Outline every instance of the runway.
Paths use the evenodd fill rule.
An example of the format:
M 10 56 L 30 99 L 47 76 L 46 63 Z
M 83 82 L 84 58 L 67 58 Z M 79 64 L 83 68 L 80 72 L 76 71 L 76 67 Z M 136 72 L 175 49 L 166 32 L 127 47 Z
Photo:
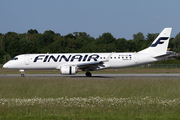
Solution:
M 91 76 L 92 79 L 93 77 L 95 78 L 99 77 L 97 78 L 109 78 L 124 77 L 180 77 L 180 74 L 179 73 L 167 74 L 163 73 L 161 74 L 92 74 L 92 78 Z M 80 77 L 86 77 L 85 74 L 68 75 L 55 74 L 25 74 L 25 77 L 77 77 L 75 78 Z M 0 77 L 21 77 L 21 75 L 19 74 L 0 74 Z

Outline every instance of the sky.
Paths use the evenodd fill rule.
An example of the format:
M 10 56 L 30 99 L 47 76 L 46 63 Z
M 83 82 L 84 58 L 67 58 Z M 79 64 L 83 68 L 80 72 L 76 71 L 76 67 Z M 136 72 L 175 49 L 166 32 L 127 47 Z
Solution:
M 25 33 L 31 29 L 36 29 L 39 33 L 43 33 L 47 30 L 51 30 L 62 35 L 66 35 L 70 33 L 77 32 L 85 32 L 92 37 L 97 38 L 104 33 L 108 32 L 112 34 L 115 38 L 124 38 L 128 40 L 133 38 L 133 34 L 137 34 L 138 32 L 142 32 L 145 37 L 149 33 L 159 33 L 166 27 L 173 27 L 171 37 L 175 37 L 180 31 L 180 10 L 179 3 L 180 5 L 180 0 L 2 0 L 0 6 L 0 33 L 4 34 L 8 32 Z

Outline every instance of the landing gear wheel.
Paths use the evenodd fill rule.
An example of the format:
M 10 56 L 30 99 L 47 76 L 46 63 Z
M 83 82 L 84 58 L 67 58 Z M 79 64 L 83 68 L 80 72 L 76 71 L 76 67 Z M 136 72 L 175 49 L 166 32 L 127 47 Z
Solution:
M 23 69 L 18 70 L 21 72 L 21 77 L 24 77 L 25 76 L 24 71 Z
M 21 73 L 21 77 L 24 77 L 26 75 L 22 74 Z
M 86 72 L 85 76 L 86 74 L 86 77 L 91 77 L 93 75 L 89 72 Z

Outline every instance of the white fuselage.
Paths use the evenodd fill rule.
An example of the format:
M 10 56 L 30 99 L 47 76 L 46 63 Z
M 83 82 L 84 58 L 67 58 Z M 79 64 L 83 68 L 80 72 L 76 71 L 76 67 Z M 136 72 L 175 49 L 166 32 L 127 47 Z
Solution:
M 139 65 L 152 62 L 158 61 L 164 59 L 164 57 L 160 58 L 162 59 L 157 59 L 152 57 L 151 54 L 146 54 L 140 53 L 142 54 L 134 52 L 129 53 L 75 53 L 65 54 L 67 53 L 61 54 L 27 54 L 19 55 L 14 58 L 16 58 L 15 60 L 11 60 L 8 62 L 3 66 L 4 68 L 13 69 L 25 69 L 23 70 L 30 69 L 60 69 L 61 66 L 72 65 L 77 65 L 83 63 L 93 62 L 106 60 L 109 55 L 112 54 L 107 62 L 103 62 L 103 64 L 102 65 L 98 65 L 95 70 L 97 70 L 109 68 L 121 68 Z

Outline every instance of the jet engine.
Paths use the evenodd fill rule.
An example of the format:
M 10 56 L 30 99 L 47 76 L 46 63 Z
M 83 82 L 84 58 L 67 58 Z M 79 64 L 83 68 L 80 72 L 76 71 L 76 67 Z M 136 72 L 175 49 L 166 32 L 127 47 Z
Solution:
M 70 75 L 68 74 L 72 75 L 70 74 L 76 74 L 77 72 L 77 67 L 75 66 L 62 66 L 60 70 L 61 74 L 66 75 Z

